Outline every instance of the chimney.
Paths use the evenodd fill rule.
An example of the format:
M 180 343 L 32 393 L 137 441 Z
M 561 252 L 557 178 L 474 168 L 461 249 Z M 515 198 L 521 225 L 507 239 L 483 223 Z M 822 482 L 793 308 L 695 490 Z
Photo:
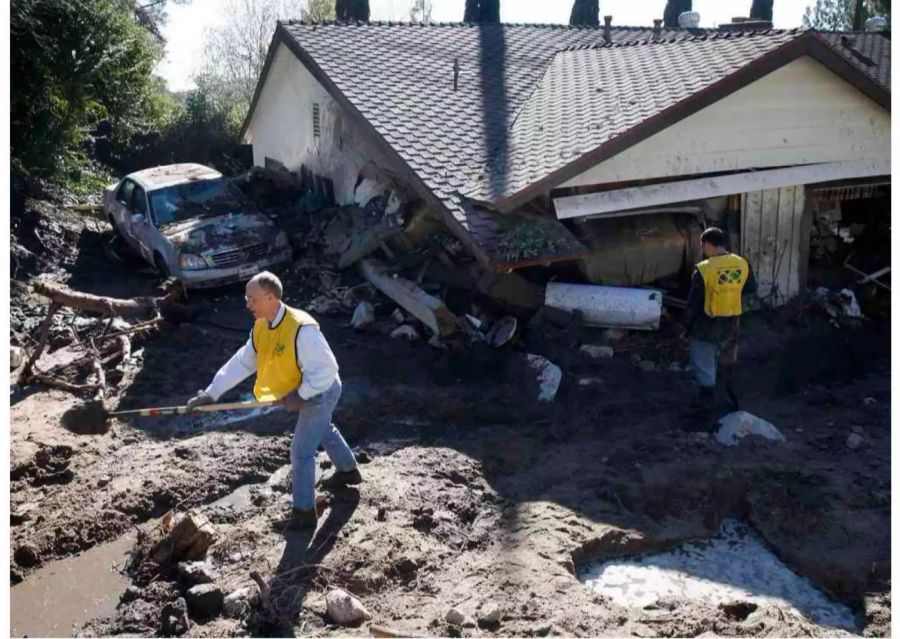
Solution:
M 605 42 L 610 43 L 612 40 L 611 34 L 611 30 L 612 16 L 610 15 L 604 16 L 603 38 Z
M 653 31 L 654 37 L 659 38 L 661 35 L 661 28 L 663 20 L 661 19 L 653 19 Z
M 718 26 L 720 31 L 764 31 L 772 29 L 772 22 L 770 21 L 755 18 L 741 17 L 733 17 L 731 23 L 724 23 Z

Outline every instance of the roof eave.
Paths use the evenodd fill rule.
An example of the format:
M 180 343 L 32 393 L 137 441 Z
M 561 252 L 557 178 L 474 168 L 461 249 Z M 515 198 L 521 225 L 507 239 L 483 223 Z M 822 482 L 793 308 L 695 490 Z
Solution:
M 849 62 L 813 32 L 807 31 L 802 34 L 697 93 L 649 118 L 621 135 L 582 155 L 562 167 L 514 193 L 502 198 L 485 200 L 468 195 L 469 199 L 483 206 L 502 212 L 508 212 L 543 194 L 601 162 L 614 156 L 700 110 L 714 103 L 785 65 L 805 55 L 813 57 L 884 108 L 890 111 L 890 92 Z

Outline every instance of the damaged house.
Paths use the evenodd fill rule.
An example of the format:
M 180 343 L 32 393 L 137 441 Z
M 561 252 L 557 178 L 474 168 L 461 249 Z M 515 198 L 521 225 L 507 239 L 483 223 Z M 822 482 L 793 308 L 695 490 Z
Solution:
M 828 226 L 829 242 L 854 241 L 852 231 L 889 223 L 890 131 L 890 41 L 888 32 L 824 33 L 736 23 L 713 30 L 613 27 L 609 18 L 601 28 L 537 25 L 284 22 L 278 24 L 242 135 L 253 146 L 254 164 L 294 170 L 323 199 L 382 211 L 377 241 L 397 233 L 424 243 L 438 228 L 462 244 L 480 288 L 528 307 L 541 304 L 543 292 L 529 282 L 546 281 L 550 272 L 596 284 L 683 286 L 699 256 L 698 232 L 713 223 L 727 229 L 734 249 L 749 257 L 760 284 L 760 298 L 772 305 L 781 305 L 806 288 L 812 241 Z

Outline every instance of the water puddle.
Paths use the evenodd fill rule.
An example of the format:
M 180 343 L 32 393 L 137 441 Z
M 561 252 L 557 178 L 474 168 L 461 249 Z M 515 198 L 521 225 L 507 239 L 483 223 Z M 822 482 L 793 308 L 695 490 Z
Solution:
M 640 608 L 651 605 L 663 598 L 681 600 L 700 600 L 713 605 L 739 600 L 779 608 L 785 613 L 805 618 L 819 625 L 853 631 L 859 630 L 852 611 L 846 606 L 836 602 L 819 590 L 807 579 L 795 573 L 776 556 L 757 533 L 740 521 L 731 519 L 725 521 L 718 536 L 708 540 L 685 543 L 672 551 L 631 558 L 621 558 L 584 565 L 580 572 L 580 579 L 586 586 L 625 607 Z
M 71 637 L 78 628 L 91 619 L 114 615 L 117 602 L 130 582 L 121 572 L 124 568 L 128 553 L 135 543 L 135 534 L 127 534 L 114 541 L 94 547 L 78 555 L 49 563 L 30 575 L 21 583 L 11 588 L 10 601 L 11 637 Z

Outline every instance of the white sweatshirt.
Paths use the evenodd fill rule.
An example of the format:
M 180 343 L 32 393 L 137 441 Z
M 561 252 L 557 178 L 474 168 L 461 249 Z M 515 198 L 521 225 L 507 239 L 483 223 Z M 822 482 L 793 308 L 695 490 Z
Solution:
M 299 396 L 306 400 L 329 389 L 335 381 L 339 379 L 337 362 L 325 338 L 317 326 L 306 325 L 299 329 L 296 340 L 296 350 L 303 375 L 298 391 Z M 252 331 L 249 339 L 216 374 L 211 384 L 204 390 L 217 401 L 223 394 L 243 381 L 257 370 L 257 357 L 252 342 Z M 286 311 L 284 304 L 280 303 L 274 320 L 269 323 L 270 327 L 279 323 Z

